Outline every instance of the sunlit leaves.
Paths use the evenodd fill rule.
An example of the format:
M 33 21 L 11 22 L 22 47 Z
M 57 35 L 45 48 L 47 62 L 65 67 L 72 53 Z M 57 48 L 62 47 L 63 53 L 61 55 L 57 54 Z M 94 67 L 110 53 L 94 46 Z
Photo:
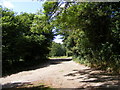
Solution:
M 3 51 L 3 63 L 4 71 L 8 70 L 8 68 L 15 66 L 12 64 L 16 63 L 20 63 L 20 60 L 21 58 L 24 63 L 24 65 L 29 64 L 27 65 L 32 65 L 38 62 L 41 63 L 44 58 L 45 60 L 48 53 L 49 55 L 49 51 L 48 47 L 49 47 L 51 43 L 53 38 L 52 27 L 49 23 L 48 21 L 48 17 L 46 15 L 38 14 L 34 14 L 22 13 L 19 15 L 14 15 L 16 14 L 12 11 L 8 9 L 3 9 L 2 12 L 3 12 L 2 19 L 2 37 L 3 41 L 2 45 Z
M 80 60 L 86 60 L 90 63 L 94 63 L 99 66 L 100 65 L 101 67 L 103 63 L 105 63 L 109 62 L 109 63 L 106 67 L 109 66 L 107 67 L 116 68 L 112 66 L 114 65 L 113 64 L 109 64 L 113 62 L 114 62 L 114 64 L 118 65 L 116 62 L 117 58 L 119 58 L 119 54 L 118 48 L 120 44 L 120 39 L 119 20 L 120 17 L 119 14 L 120 7 L 119 7 L 118 3 L 105 3 L 101 2 L 97 3 L 89 2 L 79 3 L 75 2 L 77 3 L 71 3 L 73 4 L 69 7 L 65 9 L 63 9 L 62 13 L 59 14 L 56 18 L 54 22 L 54 24 L 59 34 L 63 35 L 64 39 L 64 44 L 65 44 L 68 51 L 68 52 L 71 51 L 75 57 L 79 57 Z
M 52 45 L 50 49 L 51 50 L 49 54 L 49 56 L 54 56 L 52 57 L 57 56 L 65 56 L 66 52 L 65 54 L 66 51 L 64 46 L 63 45 L 63 44 L 52 42 Z

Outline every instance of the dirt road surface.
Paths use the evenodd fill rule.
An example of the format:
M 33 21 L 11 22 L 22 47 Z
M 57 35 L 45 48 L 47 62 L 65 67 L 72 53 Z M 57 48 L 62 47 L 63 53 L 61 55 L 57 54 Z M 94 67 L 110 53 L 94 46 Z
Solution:
M 106 74 L 105 72 L 98 70 L 90 69 L 92 68 L 76 63 L 73 61 L 69 59 L 53 59 L 44 67 L 35 69 L 27 71 L 23 71 L 15 74 L 13 74 L 9 76 L 0 78 L 0 83 L 3 87 L 4 88 L 9 88 L 19 86 L 26 83 L 36 84 L 40 83 L 44 83 L 44 84 L 52 87 L 53 88 L 69 89 L 76 89 L 81 90 L 79 89 L 86 90 L 120 90 L 120 75 L 116 75 Z

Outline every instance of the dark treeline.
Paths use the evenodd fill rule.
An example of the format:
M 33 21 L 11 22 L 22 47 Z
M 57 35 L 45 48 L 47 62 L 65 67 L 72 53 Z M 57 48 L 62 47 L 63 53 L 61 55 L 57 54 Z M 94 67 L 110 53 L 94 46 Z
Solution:
M 52 42 L 52 44 L 50 48 L 50 52 L 49 55 L 50 57 L 59 56 L 66 56 L 66 49 L 64 45 L 60 43 Z
M 53 12 L 53 16 L 52 17 L 55 28 L 56 26 L 56 31 L 63 36 L 64 42 L 63 44 L 66 46 L 67 53 L 73 55 L 73 59 L 79 62 L 87 65 L 93 67 L 99 68 L 107 71 L 114 72 L 120 72 L 120 7 L 119 2 L 95 2 L 97 3 L 93 2 L 76 2 L 72 3 L 70 2 L 66 2 L 63 4 L 59 2 L 55 2 L 51 3 L 50 2 L 46 2 L 46 4 L 53 6 L 50 10 L 53 10 L 50 12 Z
M 43 5 L 44 12 L 35 14 L 22 13 L 18 15 L 14 12 L 8 9 L 4 8 L 2 10 L 2 31 L 3 37 L 2 50 L 3 56 L 2 54 L 3 62 L 3 73 L 5 73 L 9 71 L 12 67 L 19 67 L 32 65 L 38 62 L 43 62 L 47 60 L 46 57 L 48 56 L 50 49 L 50 45 L 54 45 L 58 47 L 60 46 L 55 44 L 52 44 L 52 40 L 54 36 L 54 34 L 51 30 L 56 30 L 57 34 L 62 35 L 63 37 L 63 44 L 65 47 L 65 51 L 67 56 L 72 55 L 74 60 L 81 63 L 85 64 L 91 67 L 99 68 L 104 70 L 113 72 L 120 73 L 120 9 L 119 2 L 115 3 L 107 2 L 98 2 L 100 3 L 94 2 L 63 2 L 65 3 L 57 2 L 45 2 Z M 54 50 L 58 50 L 54 48 L 53 51 L 51 49 L 51 56 L 55 56 Z
M 48 17 L 47 13 L 41 14 L 40 12 L 36 14 L 20 13 L 22 14 L 18 15 L 14 12 L 13 11 L 6 8 L 0 8 L 2 12 L 2 65 L 3 69 L 2 71 L 3 75 L 10 73 L 12 73 L 18 69 L 27 67 L 41 63 L 43 63 L 47 61 L 47 56 L 49 53 L 49 46 L 51 45 L 53 37 L 52 27 L 49 22 L 48 20 L 49 16 Z

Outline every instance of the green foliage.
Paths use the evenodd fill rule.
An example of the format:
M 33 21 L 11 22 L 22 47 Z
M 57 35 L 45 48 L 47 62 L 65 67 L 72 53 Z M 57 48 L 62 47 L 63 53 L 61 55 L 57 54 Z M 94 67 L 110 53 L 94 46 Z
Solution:
M 50 49 L 51 50 L 49 54 L 49 56 L 53 57 L 56 56 L 65 56 L 66 53 L 64 52 L 66 51 L 64 46 L 63 45 L 63 44 L 52 42 L 52 45 Z
M 120 11 L 119 13 L 120 8 L 118 4 L 119 3 L 107 3 L 103 2 L 95 3 L 89 2 L 83 3 L 79 3 L 75 2 L 77 3 L 73 3 L 68 7 L 64 9 L 63 9 L 62 13 L 55 17 L 54 23 L 57 29 L 59 34 L 63 35 L 64 39 L 64 43 L 67 49 L 66 48 L 67 51 L 65 52 L 69 52 L 72 53 L 73 57 L 81 62 L 89 63 L 87 64 L 92 67 L 102 68 L 102 69 L 116 72 L 120 72 L 120 67 L 118 67 L 120 64 L 120 47 L 119 49 L 120 43 L 120 20 L 120 15 L 119 17 Z
M 23 67 L 40 63 L 44 62 L 47 60 L 46 58 L 49 53 L 49 47 L 51 44 L 53 37 L 52 27 L 51 26 L 47 20 L 47 16 L 43 15 L 39 15 L 24 13 L 19 14 L 21 15 L 17 15 L 12 11 L 8 9 L 4 8 L 2 10 L 2 27 L 3 33 L 2 31 L 3 39 L 2 48 L 3 48 L 2 52 L 3 64 L 3 74 L 5 74 L 10 68 L 19 67 Z
M 65 51 L 67 56 L 69 56 L 73 55 L 74 59 L 80 62 L 90 66 L 93 67 L 101 68 L 105 70 L 117 72 L 120 72 L 120 47 L 119 49 L 120 43 L 120 8 L 119 3 L 111 3 L 101 2 L 97 3 L 87 2 L 79 2 L 71 3 L 65 2 L 65 9 L 59 6 L 63 3 L 57 2 L 45 2 L 43 6 L 44 6 L 44 9 L 43 14 L 39 13 L 37 14 L 33 14 L 23 13 L 19 15 L 17 15 L 12 11 L 8 9 L 4 8 L 2 11 L 3 16 L 2 14 L 3 42 L 2 46 L 3 50 L 3 69 L 7 67 L 7 69 L 15 63 L 20 61 L 21 60 L 28 63 L 28 62 L 33 64 L 34 63 L 38 61 L 42 62 L 46 57 L 50 50 L 49 47 L 51 44 L 53 37 L 53 33 L 52 31 L 53 29 L 57 31 L 57 34 L 61 34 L 63 37 L 64 41 L 63 45 L 65 46 L 65 50 L 64 48 L 61 44 L 57 44 L 53 42 L 52 45 L 51 49 L 50 56 L 58 56 L 65 55 Z

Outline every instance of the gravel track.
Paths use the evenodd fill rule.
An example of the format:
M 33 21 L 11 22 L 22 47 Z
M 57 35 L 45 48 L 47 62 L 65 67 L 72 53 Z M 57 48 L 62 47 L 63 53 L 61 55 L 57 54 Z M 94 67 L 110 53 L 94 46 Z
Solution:
M 107 74 L 104 72 L 100 70 L 96 70 L 92 69 L 91 68 L 74 62 L 75 61 L 70 60 L 66 60 L 62 59 L 63 60 L 56 59 L 58 60 L 53 59 L 55 60 L 50 60 L 52 61 L 48 63 L 50 64 L 45 67 L 39 68 L 34 70 L 24 71 L 14 74 L 13 74 L 9 76 L 0 78 L 0 83 L 3 87 L 4 88 L 9 88 L 17 86 L 21 86 L 19 85 L 27 83 L 35 84 L 44 83 L 46 85 L 50 86 L 54 88 L 66 88 L 77 89 L 77 88 L 85 90 L 98 90 L 96 89 L 102 90 L 99 88 L 105 88 L 104 90 L 106 90 L 106 88 L 109 90 L 113 89 L 114 90 L 120 90 L 120 75 L 115 75 Z

